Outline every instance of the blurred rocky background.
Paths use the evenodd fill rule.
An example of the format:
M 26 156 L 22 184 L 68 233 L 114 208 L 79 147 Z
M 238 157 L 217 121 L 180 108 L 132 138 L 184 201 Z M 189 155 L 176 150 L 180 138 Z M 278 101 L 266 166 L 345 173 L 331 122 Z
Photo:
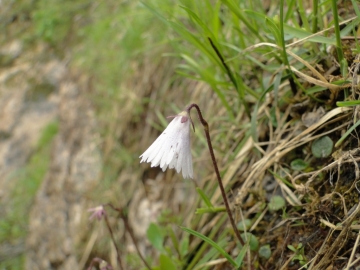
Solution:
M 206 93 L 207 85 L 178 78 L 174 70 L 180 61 L 162 54 L 174 52 L 167 40 L 168 29 L 138 1 L 111 1 L 9 0 L 0 2 L 0 23 L 2 31 L 0 37 L 0 269 L 84 269 L 94 257 L 102 257 L 116 266 L 116 253 L 103 223 L 89 220 L 87 209 L 110 202 L 117 206 L 129 209 L 129 220 L 139 241 L 140 250 L 148 255 L 153 254 L 145 237 L 149 224 L 164 214 L 175 218 L 179 213 L 190 213 L 195 183 L 175 180 L 180 178 L 171 171 L 164 174 L 157 169 L 139 163 L 138 157 L 155 138 L 167 121 L 162 115 L 172 115 L 183 108 L 191 101 L 201 102 L 206 98 L 208 104 L 217 105 L 211 93 Z M 126 262 L 128 269 L 138 269 L 142 266 L 132 242 L 125 233 L 123 224 L 114 212 L 110 222 L 117 230 L 116 238 L 122 251 L 126 251 Z

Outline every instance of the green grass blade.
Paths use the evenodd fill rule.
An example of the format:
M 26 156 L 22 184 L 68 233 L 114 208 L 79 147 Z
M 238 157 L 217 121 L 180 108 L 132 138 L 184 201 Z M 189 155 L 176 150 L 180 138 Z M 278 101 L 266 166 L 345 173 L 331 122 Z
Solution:
M 185 54 L 181 54 L 181 57 L 189 64 L 180 66 L 185 69 L 187 69 L 193 71 L 201 76 L 201 78 L 200 79 L 206 82 L 212 87 L 213 91 L 217 94 L 223 105 L 227 110 L 232 120 L 234 117 L 231 107 L 227 101 L 224 94 L 217 86 L 218 83 L 212 75 L 211 73 L 201 67 L 196 60 Z M 190 74 L 189 76 L 185 75 L 184 76 L 190 77 Z
M 360 125 L 360 120 L 358 120 L 343 136 L 336 142 L 335 147 L 336 147 L 340 146 L 342 142 L 346 139 L 353 130 Z
M 180 8 L 184 9 L 188 14 L 190 18 L 192 18 L 203 30 L 205 35 L 209 37 L 211 37 L 212 40 L 216 40 L 216 38 L 212 31 L 208 28 L 208 27 L 192 10 L 187 7 L 180 5 Z
M 284 30 L 286 34 L 291 35 L 294 37 L 301 39 L 309 37 L 309 36 L 313 34 L 309 32 L 300 28 L 296 28 L 286 24 L 284 24 Z M 325 44 L 334 45 L 336 44 L 335 40 L 333 39 L 322 36 L 314 36 L 307 39 L 307 41 L 308 41 Z
M 336 48 L 338 57 L 338 61 L 341 65 L 341 71 L 344 71 L 344 66 L 348 63 L 344 64 L 344 58 L 346 62 L 346 60 L 344 57 L 343 53 L 341 40 L 340 33 L 340 29 L 338 16 L 337 1 L 335 0 L 331 0 L 332 5 L 333 17 L 334 26 L 336 41 Z M 346 75 L 347 74 L 342 74 L 345 79 Z
M 203 190 L 198 187 L 197 186 L 196 190 L 201 197 L 204 202 L 209 208 L 213 208 L 214 207 L 211 202 L 209 198 L 207 196 L 203 191 Z
M 310 36 L 314 34 L 310 32 L 303 29 L 294 27 L 287 24 L 284 24 L 284 32 L 288 35 L 290 35 L 296 38 L 302 39 Z M 265 16 L 265 15 L 255 11 L 251 10 L 244 10 L 243 12 L 245 13 L 250 17 L 255 19 L 261 23 L 261 24 L 265 24 L 266 19 L 270 19 L 269 18 Z M 315 36 L 308 38 L 308 41 L 319 43 L 334 45 L 336 44 L 335 40 L 331 38 L 329 38 L 322 36 Z
M 278 92 L 279 94 L 279 88 L 282 78 L 282 71 L 280 71 L 280 73 L 279 71 L 275 77 L 273 85 L 274 85 L 273 90 L 274 88 L 274 102 L 275 100 L 274 106 L 277 107 L 278 103 L 279 96 Z
M 284 5 L 284 0 L 280 0 L 280 28 L 280 43 L 277 43 L 282 47 L 283 61 L 286 66 L 288 66 L 289 72 L 290 73 L 292 73 L 288 59 L 285 45 L 286 45 L 285 41 L 284 22 L 284 17 L 283 13 Z
M 275 81 L 274 84 L 270 85 L 262 94 L 255 105 L 251 116 L 251 120 L 250 133 L 254 141 L 257 142 L 257 121 L 258 109 L 266 94 L 274 89 L 275 84 L 279 83 Z M 282 82 L 287 79 L 289 79 L 291 75 L 289 74 L 287 74 L 281 78 L 281 82 Z
M 313 0 L 313 4 L 312 19 L 312 33 L 316 33 L 318 28 L 318 7 L 319 3 L 318 5 L 319 0 Z
M 184 227 L 180 226 L 180 228 L 184 231 L 189 233 L 201 239 L 210 245 L 214 248 L 227 259 L 229 263 L 236 267 L 237 265 L 237 264 L 227 252 L 215 242 L 204 235 L 201 234 L 191 229 Z
M 298 6 L 299 14 L 301 18 L 302 24 L 303 22 L 303 26 L 306 30 L 307 31 L 311 31 L 310 28 L 309 21 L 308 23 L 308 18 L 306 16 L 306 12 L 304 6 L 304 4 L 302 0 L 299 0 L 298 2 Z M 293 12 L 293 9 L 289 9 L 288 7 L 288 12 L 286 13 Z M 288 21 L 288 16 L 286 16 L 285 19 L 285 21 Z
M 143 5 L 154 14 L 160 19 L 163 23 L 168 24 L 168 20 L 158 12 L 155 8 L 148 4 L 144 1 L 141 1 L 142 6 Z
M 291 19 L 291 17 L 295 17 L 293 16 L 293 12 L 295 4 L 295 0 L 291 0 L 287 1 L 287 10 L 284 20 L 287 21 Z M 299 13 L 301 13 L 301 9 L 299 6 Z M 295 23 L 297 23 L 296 21 Z
M 226 208 L 224 207 L 214 207 L 212 208 L 198 208 L 195 210 L 195 214 L 200 214 L 198 215 L 212 213 L 226 212 Z
M 274 21 L 274 20 L 270 18 L 266 18 L 265 21 L 265 23 L 267 27 L 271 32 L 274 38 L 276 44 L 279 45 L 281 44 L 281 34 L 279 29 L 277 25 Z
M 356 106 L 360 105 L 360 100 L 353 100 L 351 101 L 342 101 L 336 102 L 336 105 L 339 107 L 347 107 Z
M 169 23 L 171 27 L 183 37 L 183 39 L 187 40 L 188 42 L 192 44 L 208 57 L 214 63 L 221 67 L 222 67 L 221 63 L 213 52 L 205 45 L 206 43 L 196 36 L 183 26 L 175 22 L 170 21 Z
M 351 0 L 354 10 L 358 18 L 360 18 L 360 13 L 358 5 L 358 2 L 355 0 Z
M 235 260 L 237 264 L 237 267 L 240 268 L 242 264 L 244 258 L 249 246 L 249 242 L 250 240 L 245 243 L 245 244 L 241 249 L 239 254 Z
M 288 181 L 284 178 L 282 177 L 278 174 L 270 170 L 268 170 L 274 177 L 278 179 L 289 187 L 293 189 L 294 189 L 294 188 L 293 184 Z
M 315 93 L 321 92 L 327 89 L 327 87 L 319 86 L 314 86 L 305 90 L 306 95 L 311 95 Z
M 186 266 L 186 270 L 190 270 L 194 269 L 194 266 L 202 260 L 202 259 L 207 256 L 204 254 L 208 248 L 209 244 L 206 242 L 202 245 L 201 245 L 194 255 L 194 256 L 190 263 Z M 221 234 L 220 229 L 228 219 L 227 215 L 222 215 L 218 221 L 209 233 L 209 238 L 215 237 L 216 235 Z M 220 244 L 221 242 L 223 240 L 220 240 Z
M 264 41 L 263 37 L 260 34 L 255 27 L 252 26 L 252 25 L 246 18 L 243 14 L 243 10 L 241 10 L 237 4 L 232 0 L 222 0 L 223 3 L 237 16 L 239 20 L 243 22 L 252 33 L 262 42 Z

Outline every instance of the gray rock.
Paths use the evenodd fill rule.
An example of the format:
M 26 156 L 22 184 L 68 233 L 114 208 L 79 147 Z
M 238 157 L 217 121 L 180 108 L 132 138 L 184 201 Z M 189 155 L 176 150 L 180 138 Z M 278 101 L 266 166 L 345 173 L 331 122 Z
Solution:
M 94 116 L 89 103 L 84 97 L 73 82 L 63 82 L 60 88 L 59 116 L 60 120 L 59 133 L 54 141 L 50 167 L 42 185 L 37 195 L 36 200 L 30 214 L 29 234 L 27 241 L 26 269 L 79 269 L 76 247 L 80 244 L 84 224 L 81 217 L 87 214 L 87 204 L 86 194 L 92 190 L 98 180 L 101 169 L 101 157 L 97 142 L 97 135 L 95 127 Z

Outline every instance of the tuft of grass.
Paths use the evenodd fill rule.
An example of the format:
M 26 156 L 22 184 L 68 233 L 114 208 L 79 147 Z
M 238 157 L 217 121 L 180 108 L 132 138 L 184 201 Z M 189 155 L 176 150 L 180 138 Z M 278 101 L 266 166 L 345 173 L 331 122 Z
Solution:
M 310 102 L 306 109 L 315 108 L 329 102 L 321 98 L 329 92 L 340 91 L 344 87 L 344 95 L 338 97 L 337 101 L 349 98 L 348 87 L 341 85 L 341 81 L 347 81 L 347 62 L 342 44 L 340 27 L 341 19 L 337 11 L 332 13 L 332 22 L 327 21 L 326 16 L 332 10 L 337 10 L 336 1 L 313 2 L 313 10 L 307 13 L 303 2 L 293 1 L 270 3 L 268 7 L 263 7 L 262 3 L 256 6 L 232 0 L 223 0 L 215 4 L 210 1 L 192 2 L 185 1 L 178 7 L 173 8 L 182 16 L 170 17 L 157 6 L 146 3 L 147 8 L 176 33 L 172 41 L 176 52 L 171 55 L 183 61 L 178 67 L 178 73 L 185 77 L 208 85 L 216 97 L 222 110 L 210 121 L 218 126 L 214 132 L 214 145 L 219 144 L 218 154 L 223 162 L 223 173 L 226 184 L 242 182 L 242 186 L 236 200 L 242 206 L 251 188 L 263 190 L 261 183 L 255 182 L 268 174 L 267 168 L 275 168 L 274 174 L 278 175 L 281 171 L 277 162 L 285 162 L 290 152 L 299 148 L 332 131 L 339 132 L 340 127 L 330 127 L 329 120 L 333 117 L 341 118 L 345 111 L 327 105 L 328 114 L 320 122 L 301 133 L 294 132 L 302 126 L 298 119 L 290 114 L 292 105 L 300 104 L 304 100 Z M 301 196 L 295 194 L 301 191 L 299 184 L 291 181 L 291 175 L 295 172 L 289 172 L 287 178 L 281 177 L 288 185 L 281 181 L 277 181 L 289 205 L 300 205 Z M 231 164 L 236 163 L 237 152 L 248 155 L 247 164 L 250 169 L 237 176 L 231 169 Z M 206 223 L 216 218 L 204 216 L 193 220 L 192 227 L 203 237 L 205 232 L 210 236 L 214 229 L 206 230 Z M 219 197 L 214 185 L 206 184 L 202 190 L 201 198 L 205 196 L 208 205 L 218 204 Z M 206 256 L 208 249 L 198 249 L 190 264 L 191 268 L 197 264 L 200 256 Z M 337 54 L 333 54 L 332 63 L 327 57 L 326 46 L 336 45 Z M 332 68 L 341 75 L 336 80 L 330 80 L 325 71 Z M 319 127 L 327 127 L 331 129 L 318 135 Z M 357 33 L 348 26 L 349 33 L 357 37 Z M 249 252 L 247 264 L 254 265 Z M 229 149 L 238 151 L 233 155 L 228 154 Z M 347 23 L 355 23 L 357 18 L 353 17 Z M 239 122 L 248 124 L 247 128 L 242 127 Z M 285 133 L 287 138 L 284 143 L 281 139 Z M 323 70 L 312 67 L 316 65 L 322 66 Z M 291 214 L 295 214 L 299 208 L 294 208 Z M 249 144 L 253 145 L 247 149 L 243 147 Z M 260 220 L 268 211 L 259 216 Z M 354 125 L 346 135 L 354 129 Z M 314 85 L 318 86 L 315 93 Z M 232 127 L 229 132 L 227 125 Z M 237 169 L 242 168 L 239 163 Z M 262 131 L 267 130 L 268 134 Z

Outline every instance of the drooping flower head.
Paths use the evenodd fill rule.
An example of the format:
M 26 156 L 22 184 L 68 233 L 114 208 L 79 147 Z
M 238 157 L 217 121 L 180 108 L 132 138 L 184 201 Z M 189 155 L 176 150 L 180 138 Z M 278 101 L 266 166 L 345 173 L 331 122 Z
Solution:
M 169 167 L 170 169 L 175 168 L 178 173 L 181 171 L 184 178 L 193 178 L 193 174 L 192 159 L 190 145 L 190 124 L 191 120 L 188 111 L 184 111 L 174 117 L 167 127 L 149 148 L 140 156 L 141 160 L 140 162 L 150 162 L 152 167 L 160 166 L 164 172 Z
M 92 212 L 91 216 L 90 216 L 89 220 L 91 220 L 95 218 L 98 218 L 96 219 L 101 220 L 103 216 L 105 216 L 106 213 L 104 208 L 103 205 L 99 205 L 101 206 L 96 206 L 98 207 L 88 209 L 88 212 Z

